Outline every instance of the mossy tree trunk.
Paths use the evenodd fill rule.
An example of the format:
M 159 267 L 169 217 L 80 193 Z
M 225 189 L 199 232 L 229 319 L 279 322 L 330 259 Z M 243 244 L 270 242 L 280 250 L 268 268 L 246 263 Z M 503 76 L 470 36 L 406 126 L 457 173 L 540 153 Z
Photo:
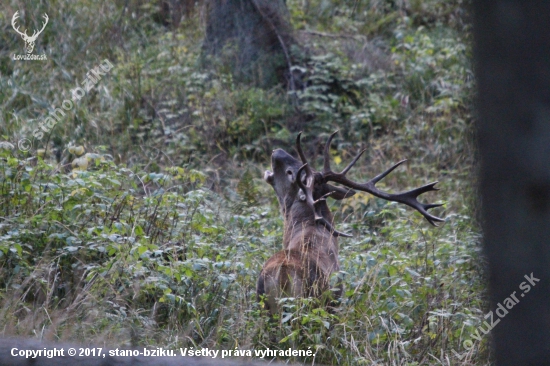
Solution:
M 289 72 L 291 47 L 295 44 L 292 35 L 288 11 L 285 0 L 208 0 L 206 14 L 206 34 L 204 42 L 204 48 L 209 60 L 219 67 L 229 67 L 237 81 L 252 83 L 261 87 L 270 87 L 277 84 L 282 83 L 292 88 Z

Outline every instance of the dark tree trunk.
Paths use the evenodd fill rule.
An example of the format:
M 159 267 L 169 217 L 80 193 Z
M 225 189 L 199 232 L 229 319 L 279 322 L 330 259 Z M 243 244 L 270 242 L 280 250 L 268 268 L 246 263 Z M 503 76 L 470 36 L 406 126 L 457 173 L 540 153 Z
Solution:
M 513 294 L 519 301 L 511 308 L 500 312 L 503 316 L 492 332 L 497 365 L 546 365 L 550 363 L 550 1 L 478 0 L 474 3 L 474 22 L 476 73 L 478 84 L 477 104 L 479 109 L 478 142 L 481 159 L 480 189 L 482 198 L 482 209 L 485 252 L 489 262 L 490 288 L 494 321 L 500 319 L 494 310 Z M 525 291 L 527 284 L 530 288 L 529 292 Z
M 183 17 L 188 18 L 191 16 L 195 7 L 195 0 L 159 0 L 159 4 L 160 10 L 158 14 L 161 23 L 174 29 L 178 28 Z
M 268 87 L 281 82 L 288 83 L 288 74 L 290 63 L 290 48 L 294 43 L 291 32 L 288 11 L 285 0 L 208 0 L 207 5 L 206 36 L 204 42 L 204 48 L 207 54 L 215 57 L 219 65 L 229 66 L 233 74 L 239 81 L 248 82 L 263 87 Z

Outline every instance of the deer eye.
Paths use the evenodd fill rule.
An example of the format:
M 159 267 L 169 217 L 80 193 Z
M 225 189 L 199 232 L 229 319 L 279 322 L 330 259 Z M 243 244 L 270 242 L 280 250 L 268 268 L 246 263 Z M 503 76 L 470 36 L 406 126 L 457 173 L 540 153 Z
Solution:
M 294 183 L 295 181 L 295 179 L 293 171 L 291 169 L 287 169 L 286 172 L 288 178 L 290 182 Z

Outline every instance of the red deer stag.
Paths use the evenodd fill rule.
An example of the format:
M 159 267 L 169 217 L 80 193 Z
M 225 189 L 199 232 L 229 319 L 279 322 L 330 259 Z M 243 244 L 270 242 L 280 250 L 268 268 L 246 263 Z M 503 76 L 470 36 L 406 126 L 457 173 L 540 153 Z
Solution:
M 329 276 L 340 269 L 338 257 L 337 236 L 351 237 L 352 236 L 338 231 L 333 227 L 333 218 L 326 202 L 327 197 L 339 200 L 353 196 L 356 190 L 367 192 L 380 198 L 405 204 L 417 210 L 433 225 L 444 220 L 426 211 L 442 204 L 424 204 L 417 201 L 417 197 L 425 192 L 437 190 L 434 186 L 437 182 L 430 183 L 407 192 L 392 194 L 376 189 L 375 184 L 407 160 L 402 160 L 366 183 L 356 183 L 345 176 L 365 151 L 361 151 L 341 173 L 331 171 L 329 156 L 329 148 L 336 131 L 329 138 L 324 148 L 324 166 L 322 172 L 314 171 L 308 164 L 300 144 L 301 132 L 297 137 L 295 147 L 301 162 L 282 149 L 274 150 L 271 157 L 272 171 L 265 171 L 264 178 L 275 190 L 284 219 L 283 250 L 275 254 L 265 263 L 258 279 L 257 288 L 258 299 L 265 294 L 265 307 L 273 314 L 277 312 L 276 299 L 280 297 L 318 297 L 329 288 Z M 341 183 L 345 188 L 334 186 L 327 182 Z

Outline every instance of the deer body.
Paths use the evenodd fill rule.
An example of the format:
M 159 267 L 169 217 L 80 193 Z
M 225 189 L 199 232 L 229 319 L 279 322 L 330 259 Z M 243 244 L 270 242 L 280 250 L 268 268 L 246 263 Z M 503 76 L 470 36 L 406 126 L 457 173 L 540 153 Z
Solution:
M 319 297 L 329 289 L 329 281 L 332 273 L 340 271 L 337 236 L 350 236 L 334 229 L 332 215 L 326 202 L 327 197 L 340 200 L 353 196 L 356 190 L 366 191 L 378 197 L 406 204 L 416 209 L 432 224 L 443 220 L 428 213 L 428 209 L 439 206 L 439 204 L 423 204 L 416 201 L 417 196 L 427 191 L 436 190 L 434 186 L 437 182 L 431 183 L 411 191 L 397 194 L 390 194 L 377 189 L 374 185 L 404 161 L 399 162 L 389 169 L 366 183 L 362 184 L 348 180 L 345 176 L 361 155 L 363 151 L 340 173 L 331 172 L 329 157 L 329 146 L 336 132 L 328 139 L 324 152 L 324 168 L 322 172 L 316 172 L 309 167 L 300 145 L 300 133 L 297 138 L 296 147 L 301 162 L 281 149 L 274 150 L 271 159 L 272 171 L 265 171 L 264 178 L 274 189 L 277 196 L 284 221 L 283 250 L 272 256 L 264 265 L 258 279 L 257 288 L 258 298 L 265 296 L 264 306 L 273 314 L 278 311 L 276 298 L 285 297 Z M 329 181 L 343 184 L 346 188 L 330 185 Z M 335 294 L 338 298 L 341 293 L 341 288 L 337 288 Z
M 299 218 L 303 218 L 303 209 L 299 208 L 293 214 L 292 209 L 285 221 L 285 230 L 283 244 L 283 250 L 275 254 L 265 263 L 259 278 L 257 291 L 259 295 L 267 295 L 265 304 L 267 309 L 273 312 L 277 311 L 276 299 L 282 297 L 306 297 L 319 296 L 329 289 L 328 285 L 331 274 L 339 270 L 337 238 L 332 235 L 326 228 L 315 224 L 313 215 L 303 221 L 298 221 Z

